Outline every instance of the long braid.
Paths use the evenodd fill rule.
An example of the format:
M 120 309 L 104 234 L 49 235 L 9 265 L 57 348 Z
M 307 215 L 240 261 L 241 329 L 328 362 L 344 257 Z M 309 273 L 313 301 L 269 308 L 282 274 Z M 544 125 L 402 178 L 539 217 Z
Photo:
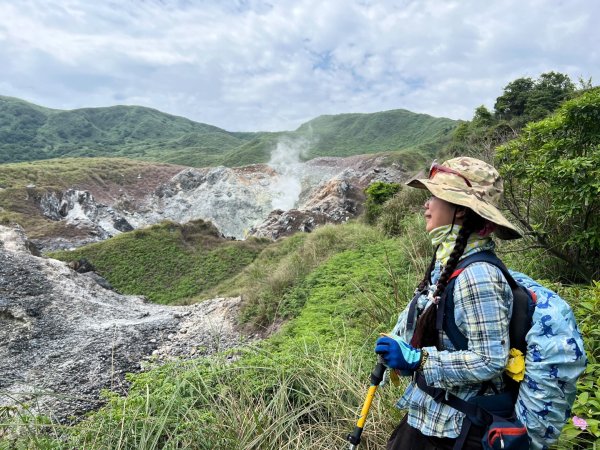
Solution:
M 443 270 L 437 283 L 436 289 L 433 295 L 435 299 L 442 296 L 449 281 L 451 275 L 455 270 L 460 258 L 463 254 L 469 238 L 472 232 L 481 230 L 485 224 L 485 220 L 467 208 L 465 215 L 464 221 L 455 241 L 454 247 Z M 433 346 L 438 347 L 439 341 L 438 333 L 436 328 L 437 308 L 432 305 L 421 314 L 417 321 L 414 333 L 410 343 L 413 347 L 418 348 Z

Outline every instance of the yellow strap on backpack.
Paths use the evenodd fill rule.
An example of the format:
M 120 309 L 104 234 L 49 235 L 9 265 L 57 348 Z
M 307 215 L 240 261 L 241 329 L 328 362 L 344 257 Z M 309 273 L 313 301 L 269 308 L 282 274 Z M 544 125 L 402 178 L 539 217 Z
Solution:
M 516 381 L 521 381 L 524 379 L 525 369 L 525 359 L 523 353 L 519 350 L 511 347 L 509 354 L 509 358 L 505 370 L 509 377 Z

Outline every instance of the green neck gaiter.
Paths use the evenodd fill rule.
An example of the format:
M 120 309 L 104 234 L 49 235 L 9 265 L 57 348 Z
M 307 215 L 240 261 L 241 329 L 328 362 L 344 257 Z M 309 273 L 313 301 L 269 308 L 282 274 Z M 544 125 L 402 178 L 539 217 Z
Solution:
M 462 227 L 459 225 L 448 225 L 438 227 L 430 231 L 429 234 L 433 246 L 438 248 L 436 254 L 436 260 L 440 261 L 444 266 L 447 262 L 449 257 L 453 249 L 459 232 Z M 493 247 L 493 243 L 490 237 L 481 237 L 476 233 L 471 233 L 468 239 L 463 255 L 467 254 L 473 249 L 482 247 L 491 248 Z

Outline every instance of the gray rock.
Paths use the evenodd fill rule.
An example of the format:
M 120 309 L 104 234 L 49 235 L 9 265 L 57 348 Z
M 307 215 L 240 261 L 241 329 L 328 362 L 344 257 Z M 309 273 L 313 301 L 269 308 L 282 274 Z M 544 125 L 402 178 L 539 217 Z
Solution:
M 33 412 L 44 413 L 62 421 L 100 406 L 99 391 L 108 388 L 123 393 L 127 390 L 124 374 L 141 370 L 142 363 L 154 353 L 154 359 L 161 361 L 176 357 L 185 358 L 196 357 L 241 344 L 245 339 L 234 325 L 240 299 L 216 299 L 193 306 L 168 307 L 149 303 L 142 297 L 121 295 L 102 286 L 99 280 L 90 276 L 93 272 L 79 274 L 60 261 L 35 256 L 28 252 L 22 229 L 0 226 L 0 406 L 15 405 L 28 406 Z
M 71 248 L 108 238 L 117 234 L 168 220 L 180 223 L 201 219 L 212 222 L 223 235 L 241 239 L 251 235 L 264 236 L 283 235 L 300 230 L 309 231 L 324 223 L 341 223 L 361 213 L 364 200 L 363 189 L 373 181 L 399 182 L 405 177 L 400 167 L 384 167 L 381 158 L 366 155 L 347 158 L 316 158 L 305 163 L 276 157 L 271 165 L 260 164 L 235 168 L 220 167 L 199 169 L 193 168 L 185 169 L 143 196 L 135 198 L 128 194 L 109 204 L 95 202 L 93 193 L 72 188 L 62 193 L 46 192 L 39 200 L 39 207 L 49 219 L 65 221 L 79 232 L 70 237 L 55 237 L 37 240 L 36 244 L 46 251 Z M 277 231 L 270 215 L 272 210 L 299 211 L 305 216 L 313 216 L 315 226 L 296 224 Z
M 63 193 L 51 192 L 44 193 L 39 200 L 38 206 L 46 217 L 56 221 L 63 220 L 76 228 L 85 230 L 90 237 L 83 240 L 84 243 L 93 242 L 109 238 L 121 232 L 134 230 L 133 228 L 122 214 L 113 208 L 95 201 L 94 197 L 90 192 L 73 189 L 69 189 Z M 64 248 L 58 238 L 55 243 L 40 240 L 40 244 L 46 251 Z M 73 243 L 81 243 L 76 240 L 72 240 Z M 68 244 L 66 248 L 74 246 Z

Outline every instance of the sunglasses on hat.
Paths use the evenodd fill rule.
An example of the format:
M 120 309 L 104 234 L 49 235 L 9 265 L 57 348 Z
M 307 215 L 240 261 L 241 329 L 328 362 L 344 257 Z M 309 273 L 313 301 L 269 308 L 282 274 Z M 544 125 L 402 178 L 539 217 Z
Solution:
M 442 165 L 434 161 L 430 167 L 428 179 L 432 179 L 437 173 L 444 173 L 456 175 L 460 177 L 464 180 L 468 187 L 472 187 L 471 182 L 463 175 L 459 172 L 455 170 L 448 167 Z

